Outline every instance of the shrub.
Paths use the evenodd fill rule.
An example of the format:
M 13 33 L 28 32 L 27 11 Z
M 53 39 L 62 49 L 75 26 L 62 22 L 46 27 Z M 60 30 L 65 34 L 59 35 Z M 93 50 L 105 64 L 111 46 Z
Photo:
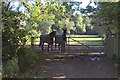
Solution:
M 16 57 L 14 57 L 10 60 L 9 60 L 6 62 L 1 65 L 3 65 L 2 76 L 5 77 L 12 77 L 17 74 L 19 68 L 18 67 L 18 58 Z
M 2 74 L 3 72 L 3 77 L 13 77 L 17 75 L 18 73 L 18 71 L 23 72 L 24 72 L 28 71 L 31 67 L 35 65 L 35 57 L 38 55 L 34 53 L 33 49 L 29 48 L 23 48 L 25 49 L 21 49 L 19 52 L 19 55 L 14 57 L 10 60 L 7 61 L 3 63 L 3 69 Z
M 33 50 L 34 49 L 28 48 L 23 48 L 25 49 L 21 49 L 19 52 L 18 59 L 18 63 L 20 71 L 23 72 L 27 71 L 33 64 L 34 66 L 35 61 L 35 57 L 36 55 Z

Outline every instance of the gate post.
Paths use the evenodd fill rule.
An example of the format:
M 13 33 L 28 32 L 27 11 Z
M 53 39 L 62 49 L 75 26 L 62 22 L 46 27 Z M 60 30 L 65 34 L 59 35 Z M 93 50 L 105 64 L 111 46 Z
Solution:
M 119 38 L 115 37 L 109 36 L 111 37 L 106 37 L 105 42 L 105 52 L 104 52 L 106 57 L 109 58 L 115 59 L 118 58 L 118 39 Z
M 69 49 L 69 38 L 71 37 L 68 37 L 68 45 L 67 43 L 68 47 L 68 51 Z
M 31 37 L 31 47 L 34 47 L 34 37 Z

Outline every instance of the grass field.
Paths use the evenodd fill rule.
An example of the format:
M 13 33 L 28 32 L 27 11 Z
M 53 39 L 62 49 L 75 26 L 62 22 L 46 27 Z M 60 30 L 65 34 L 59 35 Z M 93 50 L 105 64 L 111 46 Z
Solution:
M 98 37 L 98 35 L 67 35 L 67 44 L 69 44 L 69 45 L 82 45 L 80 43 L 83 43 L 84 45 L 102 45 L 103 44 L 104 39 L 102 39 L 102 37 Z M 38 38 L 35 40 L 35 44 L 39 44 L 40 39 Z M 79 43 L 79 42 L 81 42 Z
M 69 35 L 71 36 L 67 35 L 68 39 L 67 37 L 67 41 L 69 41 L 68 44 L 73 45 L 73 44 L 76 45 L 80 45 L 81 42 L 82 43 L 86 45 L 102 45 L 103 44 L 102 40 L 103 41 L 102 37 L 98 37 L 98 35 Z M 69 37 L 70 37 L 70 38 L 69 39 Z M 76 43 L 76 41 L 77 41 L 77 42 Z M 80 43 L 79 43 L 79 42 L 80 42 Z

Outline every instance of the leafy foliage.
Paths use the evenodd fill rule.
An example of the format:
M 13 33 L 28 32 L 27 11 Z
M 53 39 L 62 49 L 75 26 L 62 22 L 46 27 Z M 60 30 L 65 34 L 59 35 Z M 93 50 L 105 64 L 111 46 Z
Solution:
M 62 28 L 67 28 L 68 33 L 70 33 L 70 30 L 75 28 L 72 27 L 74 26 L 74 22 L 73 21 L 69 21 L 69 18 L 65 19 L 64 19 L 58 22 L 59 30 L 60 32 L 58 33 L 62 33 Z
M 4 78 L 7 77 L 12 77 L 16 75 L 17 75 L 19 68 L 18 67 L 18 63 L 17 65 L 18 61 L 17 57 L 13 57 L 13 58 L 5 63 L 4 63 L 2 67 L 3 67 L 2 74 L 2 75 Z
M 13 11 L 9 8 L 10 6 L 10 2 L 8 3 L 3 2 L 2 7 L 2 56 L 3 68 L 5 68 L 4 71 L 5 76 L 3 77 L 9 77 L 14 75 L 14 67 L 16 64 L 16 60 L 18 59 L 18 63 L 19 63 L 18 66 L 20 70 L 21 64 L 22 66 L 26 67 L 25 64 L 26 65 L 29 65 L 33 60 L 34 62 L 33 58 L 34 56 L 35 55 L 31 54 L 33 50 L 33 49 L 28 50 L 24 50 L 24 51 L 20 49 L 26 49 L 25 45 L 27 41 L 30 37 L 27 37 L 32 35 L 29 35 L 31 31 L 30 32 L 28 27 L 27 29 L 27 26 L 22 24 L 25 20 L 26 22 L 26 15 L 20 12 L 17 12 Z M 23 61 L 24 65 L 23 66 L 22 63 L 19 62 Z M 25 56 L 28 55 L 30 56 Z M 20 57 L 23 56 L 25 57 Z M 15 61 L 14 59 L 15 57 Z M 20 53 L 22 54 L 19 54 Z M 16 58 L 17 56 L 17 59 Z
M 29 71 L 32 67 L 36 65 L 37 62 L 36 61 L 37 59 L 35 58 L 39 55 L 35 54 L 35 52 L 30 48 L 26 48 L 21 50 L 20 50 L 19 54 L 22 54 L 17 56 L 16 56 L 12 58 L 12 59 L 7 61 L 4 63 L 3 64 L 3 72 L 2 73 L 4 78 L 7 77 L 12 78 L 20 73 L 19 72 L 19 71 L 24 72 Z
M 44 4 L 41 2 L 37 2 L 33 4 L 26 3 L 24 1 L 23 5 L 26 7 L 27 11 L 27 14 L 30 16 L 27 16 L 28 20 L 28 22 L 26 22 L 30 25 L 27 27 L 33 26 L 33 29 L 37 31 L 37 32 L 48 33 L 51 31 L 51 26 L 54 22 L 55 21 L 62 20 L 62 18 L 65 18 L 65 8 L 61 6 L 57 6 L 59 5 L 55 3 L 49 3 L 49 2 L 45 4 Z
M 12 57 L 13 55 L 15 56 L 16 51 L 18 47 L 16 46 L 14 45 L 16 45 L 20 42 L 25 43 L 26 41 L 25 37 L 28 32 L 28 30 L 27 32 L 24 28 L 24 26 L 20 25 L 20 19 L 18 18 L 22 18 L 24 15 L 24 14 L 17 12 L 15 12 L 9 9 L 9 7 L 10 3 L 7 4 L 3 3 L 2 14 L 2 39 L 3 53 L 3 58 L 8 57 Z
M 108 26 L 106 32 L 108 29 L 108 28 L 113 31 L 114 31 L 114 30 L 119 28 L 118 21 L 118 11 L 119 7 L 118 9 L 118 3 L 112 2 L 108 2 L 110 3 L 99 3 L 98 9 L 99 8 L 100 9 L 98 14 L 96 15 L 98 15 L 100 19 L 100 23 L 102 23 L 99 25 L 103 26 L 102 25 L 106 26 L 104 25 L 109 25 L 109 28 Z
M 98 7 L 97 8 L 91 7 L 89 4 L 86 10 L 83 10 L 83 13 L 86 12 L 90 14 L 91 15 L 87 15 L 92 18 L 92 22 L 94 27 L 95 25 L 94 29 L 98 32 L 110 34 L 118 32 L 117 31 L 118 28 L 119 30 L 118 17 L 118 10 L 119 12 L 118 2 L 114 2 L 116 1 L 112 2 L 100 2 L 96 3 Z
M 114 32 L 118 29 L 120 29 L 119 25 L 118 24 L 118 16 L 117 14 L 119 9 L 117 3 L 98 3 L 98 8 L 95 8 L 89 5 L 85 8 L 87 9 L 81 9 L 79 5 L 82 3 L 80 2 L 70 2 L 69 4 L 66 2 L 60 3 L 62 2 L 56 3 L 58 2 L 46 2 L 45 4 L 41 2 L 28 3 L 26 2 L 21 2 L 17 8 L 15 9 L 17 10 L 12 10 L 12 7 L 10 7 L 10 2 L 3 2 L 2 7 L 2 47 L 3 55 L 2 53 L 3 62 L 8 61 L 7 63 L 2 66 L 8 65 L 9 67 L 6 69 L 4 74 L 8 74 L 12 75 L 11 71 L 12 72 L 14 72 L 13 67 L 13 65 L 14 67 L 17 61 L 18 63 L 18 65 L 21 70 L 24 70 L 24 67 L 28 68 L 27 65 L 33 65 L 34 63 L 35 53 L 34 55 L 33 49 L 29 48 L 29 49 L 25 47 L 26 42 L 31 39 L 31 36 L 35 36 L 34 37 L 39 35 L 49 33 L 54 30 L 58 30 L 57 31 L 58 34 L 62 34 L 62 28 L 66 27 L 68 32 L 66 33 L 70 33 L 72 32 L 81 34 L 89 32 L 90 33 L 94 32 L 91 30 L 93 29 L 96 31 L 103 31 L 104 34 L 108 29 L 109 27 L 109 30 Z M 76 10 L 81 12 L 81 14 L 77 15 L 78 14 L 74 15 L 73 14 Z M 23 12 L 20 11 L 20 7 L 25 7 L 25 11 Z M 76 5 L 79 7 L 72 9 L 73 8 L 71 7 L 75 5 Z M 12 70 L 9 72 L 6 71 L 10 69 Z M 92 24 L 93 22 L 93 26 Z

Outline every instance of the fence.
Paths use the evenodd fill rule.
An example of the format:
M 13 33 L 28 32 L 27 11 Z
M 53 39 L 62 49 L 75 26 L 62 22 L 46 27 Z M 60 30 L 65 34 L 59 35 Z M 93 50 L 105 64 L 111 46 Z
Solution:
M 66 52 L 72 52 L 72 53 L 76 52 L 80 53 L 83 52 L 81 53 L 94 52 L 99 52 L 100 54 L 101 50 L 103 53 L 103 47 L 104 37 L 103 36 L 93 35 L 67 35 L 67 41 L 65 49 L 66 49 Z M 32 41 L 30 41 L 35 43 L 33 44 L 34 43 L 30 43 L 35 46 L 36 50 L 35 48 L 36 51 L 40 51 L 40 48 L 38 47 L 40 40 L 39 36 L 38 38 L 37 36 L 36 39 L 32 38 L 31 37 Z M 47 48 L 47 44 L 45 44 L 46 49 Z M 54 48 L 54 43 L 53 46 Z M 94 50 L 93 48 L 94 46 Z

